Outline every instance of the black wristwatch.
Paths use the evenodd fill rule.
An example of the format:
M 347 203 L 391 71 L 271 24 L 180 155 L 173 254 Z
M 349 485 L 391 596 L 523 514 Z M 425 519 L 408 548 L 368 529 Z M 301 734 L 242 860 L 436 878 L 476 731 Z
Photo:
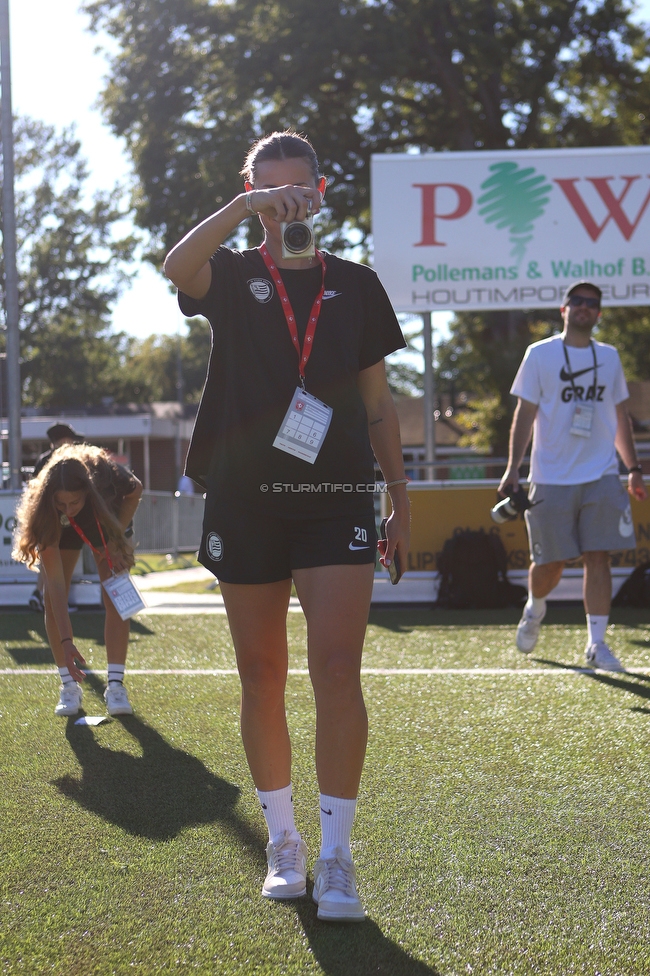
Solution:
M 637 463 L 637 464 L 633 466 L 628 469 L 628 474 L 635 472 L 643 473 L 643 469 L 641 464 Z

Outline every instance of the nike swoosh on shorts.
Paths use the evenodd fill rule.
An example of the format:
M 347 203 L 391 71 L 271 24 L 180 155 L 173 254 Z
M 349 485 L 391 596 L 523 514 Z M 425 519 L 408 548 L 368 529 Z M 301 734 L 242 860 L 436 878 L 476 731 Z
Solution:
M 573 379 L 575 379 L 584 374 L 594 369 L 594 365 L 584 369 L 573 373 L 572 374 L 566 371 L 565 367 L 562 367 L 559 375 L 561 380 L 569 382 Z M 602 368 L 598 363 L 596 368 Z
M 371 547 L 369 546 L 356 546 L 351 543 L 349 545 L 349 549 L 353 551 L 358 550 L 368 549 Z

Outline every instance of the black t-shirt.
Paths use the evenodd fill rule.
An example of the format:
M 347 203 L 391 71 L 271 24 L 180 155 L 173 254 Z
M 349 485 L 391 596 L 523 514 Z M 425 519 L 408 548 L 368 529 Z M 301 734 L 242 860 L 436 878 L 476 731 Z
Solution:
M 118 516 L 124 497 L 135 491 L 136 483 L 134 476 L 125 468 L 116 462 L 112 462 L 106 478 L 95 484 L 97 490 L 114 514 Z M 102 552 L 102 543 L 97 524 L 91 498 L 88 497 L 82 509 L 75 517 L 75 521 L 95 548 Z M 63 528 L 59 544 L 59 549 L 81 549 L 84 542 L 72 526 L 68 525 Z
M 319 491 L 273 492 L 273 484 L 346 484 L 371 483 L 374 479 L 374 462 L 369 440 L 366 410 L 357 386 L 358 374 L 405 344 L 390 301 L 372 269 L 326 254 L 325 293 L 311 353 L 306 369 L 306 390 L 333 409 L 332 423 L 313 466 L 272 446 L 299 382 L 298 359 L 275 286 L 258 250 L 235 251 L 221 246 L 211 259 L 212 281 L 207 296 L 199 301 L 179 292 L 179 305 L 186 316 L 202 314 L 211 322 L 213 343 L 207 379 L 194 429 L 186 467 L 187 475 L 227 502 L 252 503 L 284 516 L 343 514 L 372 507 L 372 493 Z M 302 343 L 309 313 L 320 286 L 321 265 L 309 270 L 281 270 Z

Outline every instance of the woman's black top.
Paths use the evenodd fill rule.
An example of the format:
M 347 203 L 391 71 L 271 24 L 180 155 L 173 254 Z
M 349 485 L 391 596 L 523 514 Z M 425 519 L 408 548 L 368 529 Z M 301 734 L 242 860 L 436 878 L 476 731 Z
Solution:
M 189 449 L 186 472 L 193 480 L 233 505 L 252 505 L 275 514 L 289 517 L 342 515 L 372 509 L 372 492 L 345 489 L 333 490 L 330 486 L 374 483 L 374 461 L 369 439 L 367 413 L 357 385 L 359 372 L 381 361 L 390 353 L 406 345 L 387 294 L 372 269 L 326 253 L 325 293 L 305 379 L 307 391 L 334 409 L 331 425 L 314 465 L 272 447 L 299 381 L 298 358 L 275 287 L 258 249 L 238 251 L 221 246 L 211 259 L 212 279 L 208 294 L 200 301 L 179 292 L 179 304 L 185 316 L 204 314 L 212 327 L 212 350 L 207 377 Z M 321 264 L 308 270 L 280 270 L 295 316 L 302 344 L 309 313 L 321 283 Z M 314 486 L 308 490 L 272 490 L 278 484 Z

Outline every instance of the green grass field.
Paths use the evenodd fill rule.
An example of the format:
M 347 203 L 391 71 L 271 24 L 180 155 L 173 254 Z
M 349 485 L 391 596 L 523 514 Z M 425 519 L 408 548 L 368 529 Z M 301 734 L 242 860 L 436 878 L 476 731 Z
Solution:
M 135 564 L 132 570 L 132 574 L 136 575 L 140 575 L 163 571 L 192 568 L 200 566 L 197 560 L 194 553 L 179 553 L 176 559 L 173 558 L 173 554 L 145 553 L 136 550 L 135 556 L 136 558 Z
M 1 873 L 0 972 L 10 974 L 156 974 L 160 973 L 403 976 L 489 974 L 640 976 L 650 973 L 649 815 L 650 811 L 650 624 L 642 611 L 616 611 L 607 639 L 634 674 L 582 673 L 585 631 L 577 608 L 551 609 L 532 659 L 513 649 L 517 612 L 446 613 L 423 610 L 373 612 L 368 633 L 364 679 L 371 733 L 353 846 L 368 921 L 354 926 L 318 923 L 310 898 L 280 905 L 260 899 L 266 837 L 238 735 L 238 683 L 236 675 L 132 674 L 126 678 L 137 715 L 89 729 L 52 715 L 58 689 L 39 615 L 4 613 L 0 622 L 0 668 L 15 670 L 1 675 Z M 233 669 L 233 655 L 224 616 L 143 616 L 134 624 L 130 664 L 133 670 Z M 318 844 L 318 794 L 312 766 L 314 716 L 308 677 L 300 672 L 289 676 L 287 696 L 294 747 L 296 817 L 314 858 Z M 80 648 L 99 674 L 88 677 L 83 703 L 88 714 L 104 714 L 102 615 L 78 613 L 73 622 Z M 289 619 L 293 670 L 304 671 L 305 620 L 295 613 Z

